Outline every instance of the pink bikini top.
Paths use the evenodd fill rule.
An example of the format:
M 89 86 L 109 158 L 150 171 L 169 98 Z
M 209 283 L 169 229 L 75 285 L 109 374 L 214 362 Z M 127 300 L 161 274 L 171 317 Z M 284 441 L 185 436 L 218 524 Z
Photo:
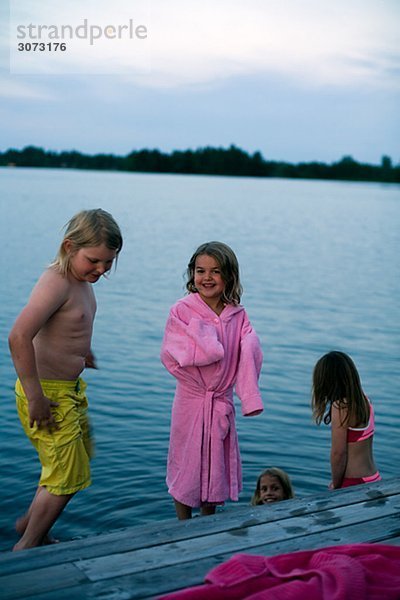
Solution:
M 375 429 L 374 416 L 374 412 L 372 404 L 370 402 L 370 415 L 368 425 L 364 428 L 353 428 L 349 427 L 347 434 L 347 442 L 353 443 L 362 441 L 369 438 L 373 436 Z

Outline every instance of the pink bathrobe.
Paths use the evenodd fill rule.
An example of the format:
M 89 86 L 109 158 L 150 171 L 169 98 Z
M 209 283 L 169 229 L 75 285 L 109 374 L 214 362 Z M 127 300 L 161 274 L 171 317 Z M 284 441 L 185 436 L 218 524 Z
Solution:
M 262 364 L 262 354 L 259 341 L 242 306 L 227 305 L 219 316 L 204 302 L 198 293 L 193 293 L 180 300 L 172 307 L 166 326 L 161 353 L 161 359 L 165 367 L 178 380 L 172 411 L 171 429 L 167 471 L 168 490 L 175 500 L 192 507 L 197 507 L 204 503 L 223 503 L 228 497 L 236 501 L 242 488 L 241 464 L 235 422 L 235 410 L 233 400 L 233 386 L 241 401 L 243 416 L 264 410 L 257 382 Z

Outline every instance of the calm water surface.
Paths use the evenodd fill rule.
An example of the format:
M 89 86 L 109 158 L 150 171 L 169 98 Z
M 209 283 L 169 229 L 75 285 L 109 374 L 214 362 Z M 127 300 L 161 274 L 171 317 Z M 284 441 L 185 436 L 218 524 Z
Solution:
M 2 493 L 0 504 L 0 550 L 8 550 L 16 540 L 12 527 L 16 517 L 27 508 L 38 481 L 39 463 L 16 417 L 13 390 L 15 376 L 7 346 L 7 335 L 41 271 L 55 255 L 62 235 L 62 226 L 78 209 L 102 207 L 112 213 L 121 226 L 125 241 L 116 272 L 95 286 L 98 304 L 93 344 L 100 370 L 86 373 L 97 451 L 93 464 L 93 485 L 75 497 L 55 527 L 55 534 L 64 540 L 175 516 L 165 484 L 165 470 L 174 380 L 159 363 L 159 350 L 168 309 L 184 292 L 183 271 L 192 252 L 202 242 L 218 238 L 232 246 L 238 255 L 245 292 L 243 302 L 263 344 L 264 362 L 261 383 L 266 412 L 254 419 L 242 419 L 238 402 L 237 423 L 244 470 L 244 489 L 239 503 L 248 504 L 259 472 L 267 466 L 280 466 L 290 473 L 298 497 L 324 491 L 329 481 L 329 428 L 312 424 L 309 404 L 312 367 L 321 354 L 334 348 L 350 353 L 358 366 L 365 390 L 376 405 L 375 459 L 384 478 L 399 476 L 399 382 L 400 327 L 399 322 L 400 274 L 398 255 L 400 244 L 400 187 L 376 184 L 228 178 L 28 169 L 0 169 L 2 268 L 0 328 L 0 389 L 2 408 L 0 427 L 0 466 Z M 235 510 L 228 502 L 224 510 Z

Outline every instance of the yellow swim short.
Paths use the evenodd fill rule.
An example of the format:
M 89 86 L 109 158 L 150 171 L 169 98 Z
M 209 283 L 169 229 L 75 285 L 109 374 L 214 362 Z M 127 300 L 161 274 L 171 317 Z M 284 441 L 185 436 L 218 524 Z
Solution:
M 42 468 L 39 484 L 55 495 L 70 495 L 91 485 L 89 461 L 93 454 L 93 449 L 87 412 L 88 408 L 88 402 L 85 393 L 87 384 L 80 378 L 75 381 L 41 380 L 41 385 L 45 396 L 59 405 L 51 409 L 59 429 L 50 431 L 43 427 L 39 429 L 35 423 L 31 428 L 29 420 L 28 402 L 19 379 L 15 387 L 18 414 L 25 432 L 38 453 Z

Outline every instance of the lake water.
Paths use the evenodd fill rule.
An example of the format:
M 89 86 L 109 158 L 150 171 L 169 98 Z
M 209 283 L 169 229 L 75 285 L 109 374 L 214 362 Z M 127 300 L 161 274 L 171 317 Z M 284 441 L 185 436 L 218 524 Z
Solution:
M 159 363 L 159 349 L 169 308 L 184 292 L 184 271 L 190 255 L 201 242 L 217 239 L 232 245 L 239 259 L 244 290 L 243 302 L 263 344 L 264 365 L 260 383 L 266 410 L 261 416 L 245 420 L 237 409 L 237 421 L 245 481 L 240 503 L 248 505 L 258 473 L 268 466 L 279 466 L 290 473 L 298 497 L 324 491 L 329 481 L 329 428 L 311 423 L 310 386 L 313 365 L 324 352 L 338 348 L 352 355 L 359 369 L 364 388 L 375 404 L 376 418 L 375 457 L 383 478 L 399 476 L 400 448 L 399 442 L 400 342 L 399 309 L 400 187 L 376 184 L 290 180 L 162 175 L 29 169 L 0 169 L 1 248 L 0 377 L 1 408 L 0 435 L 1 510 L 0 515 L 0 551 L 11 548 L 16 539 L 13 529 L 15 518 L 27 508 L 38 481 L 39 465 L 36 454 L 24 436 L 16 414 L 13 391 L 15 375 L 7 346 L 7 335 L 39 275 L 57 251 L 65 222 L 80 209 L 101 207 L 112 213 L 122 228 L 125 242 L 115 273 L 95 286 L 98 304 L 93 344 L 100 370 L 85 373 L 98 452 L 92 464 L 93 485 L 75 497 L 55 527 L 55 535 L 65 540 L 175 516 L 165 484 L 165 471 L 174 380 Z M 223 510 L 234 510 L 235 504 L 228 502 Z

